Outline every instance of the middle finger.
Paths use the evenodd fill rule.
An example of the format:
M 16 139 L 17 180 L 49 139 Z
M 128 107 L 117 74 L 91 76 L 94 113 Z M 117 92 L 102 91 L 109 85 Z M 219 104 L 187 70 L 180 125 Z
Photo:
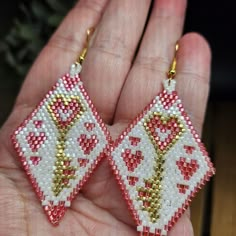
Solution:
M 127 79 L 118 104 L 115 120 L 116 122 L 120 122 L 124 121 L 129 123 L 153 98 L 160 90 L 162 80 L 163 80 L 173 58 L 174 46 L 182 34 L 186 5 L 186 0 L 177 0 L 173 1 L 159 0 L 154 2 L 152 12 L 139 52 Z
M 146 1 L 139 1 L 137 5 L 137 0 L 111 0 L 109 3 L 100 23 L 97 28 L 91 47 L 88 52 L 88 54 L 83 66 L 82 77 L 84 83 L 87 91 L 89 92 L 91 99 L 105 123 L 111 123 L 120 93 L 122 87 L 129 69 L 137 46 L 141 37 L 147 16 L 150 4 L 150 0 Z

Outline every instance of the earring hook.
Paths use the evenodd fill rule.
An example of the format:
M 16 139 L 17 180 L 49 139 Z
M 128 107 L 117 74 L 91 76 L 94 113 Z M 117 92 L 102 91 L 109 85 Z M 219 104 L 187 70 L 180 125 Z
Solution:
M 87 54 L 89 43 L 91 39 L 92 35 L 94 31 L 94 28 L 92 27 L 88 29 L 87 28 L 86 35 L 87 33 L 85 45 L 80 55 L 77 60 L 77 63 L 82 64 Z
M 176 57 L 177 59 L 177 53 L 179 49 L 179 46 L 178 41 L 175 46 L 175 51 L 174 58 L 170 67 L 170 69 L 168 73 L 167 74 L 169 80 L 175 79 L 174 78 L 176 75 L 176 71 L 177 61 Z

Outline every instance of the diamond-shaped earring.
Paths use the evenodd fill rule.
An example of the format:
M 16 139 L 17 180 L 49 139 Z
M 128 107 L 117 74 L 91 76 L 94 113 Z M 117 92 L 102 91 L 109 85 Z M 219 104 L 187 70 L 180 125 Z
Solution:
M 109 160 L 117 180 L 119 184 L 137 225 L 137 229 L 141 235 L 158 236 L 164 236 L 170 230 L 187 208 L 195 194 L 201 187 L 213 175 L 215 171 L 206 151 L 188 116 L 185 111 L 175 89 L 176 82 L 174 78 L 176 73 L 176 58 L 175 56 L 167 79 L 163 81 L 164 89 L 160 94 L 156 96 L 146 108 L 131 124 L 120 136 L 115 143 L 110 155 Z M 176 53 L 179 47 L 177 43 L 176 48 Z
M 92 29 L 87 30 L 87 41 L 84 49 L 78 61 L 71 66 L 70 72 L 58 80 L 58 81 L 29 116 L 17 129 L 12 136 L 12 140 L 15 148 L 20 158 L 24 168 L 32 184 L 51 223 L 57 225 L 65 213 L 66 209 L 70 206 L 73 199 L 94 170 L 100 160 L 104 157 L 106 148 L 110 140 L 110 136 L 104 123 L 103 123 L 84 88 L 81 80 L 79 74 L 82 68 L 81 64 L 86 56 L 88 43 Z

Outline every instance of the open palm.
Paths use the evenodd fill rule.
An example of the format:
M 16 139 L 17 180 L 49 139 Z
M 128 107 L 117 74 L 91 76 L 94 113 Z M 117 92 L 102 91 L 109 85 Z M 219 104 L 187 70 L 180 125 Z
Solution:
M 181 37 L 186 5 L 186 0 L 175 0 L 171 1 L 161 0 L 155 1 L 150 9 L 150 0 L 143 1 L 129 0 L 80 0 L 78 4 L 73 8 L 41 53 L 29 72 L 12 113 L 2 129 L 0 135 L 0 236 L 19 236 L 23 235 L 44 236 L 63 235 L 100 236 L 127 236 L 138 235 L 136 228 L 106 160 L 104 160 L 74 201 L 59 226 L 55 228 L 49 223 L 20 163 L 10 141 L 10 135 L 13 131 L 33 109 L 59 77 L 66 72 L 77 56 L 83 45 L 86 30 L 92 26 L 97 26 L 93 41 L 83 66 L 81 77 L 88 92 L 101 117 L 107 125 L 114 139 L 118 136 L 133 118 L 142 110 L 161 89 L 161 83 L 170 64 L 173 56 L 175 42 L 180 39 L 180 49 L 178 56 L 177 90 L 184 103 L 185 107 L 198 131 L 201 132 L 208 93 L 208 84 L 210 69 L 210 51 L 208 45 L 202 37 L 197 34 L 193 33 Z M 185 213 L 169 234 L 173 236 L 193 236 L 192 228 L 188 213 Z M 150 17 L 146 25 L 149 9 L 151 10 Z

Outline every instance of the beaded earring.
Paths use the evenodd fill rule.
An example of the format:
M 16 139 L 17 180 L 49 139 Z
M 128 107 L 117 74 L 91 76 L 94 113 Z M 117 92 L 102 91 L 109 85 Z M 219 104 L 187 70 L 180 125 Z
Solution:
M 117 180 L 130 210 L 137 225 L 137 231 L 144 236 L 163 236 L 167 234 L 188 207 L 191 200 L 197 192 L 214 173 L 215 171 L 206 151 L 187 114 L 184 109 L 175 89 L 176 81 L 174 78 L 176 74 L 176 54 L 175 56 L 167 77 L 163 82 L 164 90 L 152 100 L 150 104 L 143 111 L 120 136 L 115 142 L 110 154 L 109 160 Z M 177 53 L 179 47 L 177 43 L 176 48 Z
M 104 124 L 98 114 L 87 93 L 79 76 L 87 51 L 92 28 L 87 31 L 87 39 L 86 44 L 77 62 L 72 65 L 69 73 L 62 77 L 57 82 L 23 123 L 17 129 L 12 136 L 12 141 L 17 152 L 20 157 L 22 164 L 45 211 L 50 222 L 54 225 L 58 225 L 64 215 L 67 208 L 70 207 L 72 201 L 94 170 L 100 160 L 104 157 L 106 148 L 110 140 L 110 136 Z

